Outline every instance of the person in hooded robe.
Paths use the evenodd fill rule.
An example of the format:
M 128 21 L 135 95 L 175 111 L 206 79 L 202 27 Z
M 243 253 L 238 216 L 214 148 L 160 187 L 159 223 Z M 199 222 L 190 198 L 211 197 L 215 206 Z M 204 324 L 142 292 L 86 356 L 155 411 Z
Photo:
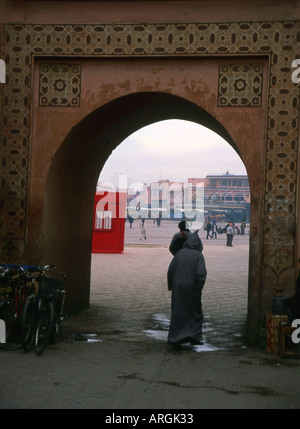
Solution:
M 206 279 L 207 273 L 204 256 L 202 255 L 203 246 L 202 242 L 198 235 L 198 230 L 189 235 L 181 250 L 176 253 L 169 266 L 167 274 L 168 288 L 171 292 L 171 317 L 168 338 L 168 344 L 174 346 L 174 348 L 179 348 L 181 344 L 189 342 L 194 345 L 203 343 L 202 327 L 203 323 L 202 298 L 202 292 Z

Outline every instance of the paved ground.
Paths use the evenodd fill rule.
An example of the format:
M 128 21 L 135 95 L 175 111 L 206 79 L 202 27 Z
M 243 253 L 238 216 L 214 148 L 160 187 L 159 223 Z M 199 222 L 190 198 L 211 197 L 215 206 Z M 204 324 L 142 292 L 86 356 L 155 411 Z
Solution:
M 138 226 L 126 231 L 126 244 L 124 254 L 120 255 L 101 254 L 92 256 L 91 304 L 89 309 L 64 321 L 64 341 L 48 347 L 42 356 L 37 356 L 33 353 L 24 354 L 21 350 L 10 352 L 0 351 L 0 408 L 52 408 L 89 409 L 94 408 L 107 410 L 100 418 L 122 409 L 140 410 L 145 409 L 188 409 L 246 408 L 251 409 L 300 408 L 300 360 L 297 356 L 282 359 L 278 356 L 266 354 L 263 348 L 247 348 L 242 335 L 247 311 L 248 236 L 235 236 L 233 248 L 226 248 L 224 235 L 214 240 L 203 238 L 208 275 L 203 295 L 205 345 L 196 347 L 186 347 L 178 352 L 167 346 L 166 341 L 170 312 L 170 294 L 167 290 L 166 271 L 171 258 L 166 244 L 174 231 L 174 224 L 158 228 L 151 223 L 147 227 L 147 245 L 139 240 Z
M 126 245 L 124 254 L 120 255 L 98 254 L 93 255 L 92 262 L 91 303 L 102 308 L 96 319 L 106 322 L 106 330 L 111 331 L 124 331 L 123 336 L 138 337 L 148 335 L 165 338 L 170 314 L 170 294 L 167 289 L 166 274 L 172 256 L 168 250 L 168 244 L 175 230 L 177 233 L 177 223 L 170 222 L 158 228 L 149 221 L 147 225 L 147 240 L 139 241 L 139 227 L 126 229 Z M 206 284 L 203 293 L 203 304 L 205 316 L 205 329 L 206 337 L 213 340 L 214 345 L 238 339 L 241 335 L 247 312 L 248 243 L 248 236 L 235 236 L 235 247 L 229 248 L 225 246 L 226 240 L 225 235 L 219 235 L 217 239 L 206 239 L 206 232 L 200 231 L 205 248 L 204 252 L 208 273 Z M 98 326 L 98 321 L 94 320 L 94 325 Z M 102 274 L 105 265 L 105 275 Z M 91 323 L 88 316 L 87 323 Z

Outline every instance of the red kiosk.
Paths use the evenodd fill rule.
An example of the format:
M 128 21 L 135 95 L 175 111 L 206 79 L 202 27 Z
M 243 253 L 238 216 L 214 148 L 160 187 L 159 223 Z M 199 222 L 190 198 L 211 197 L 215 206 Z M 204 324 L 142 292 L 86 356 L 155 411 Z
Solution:
M 96 192 L 94 203 L 93 228 L 92 253 L 122 253 L 124 249 L 125 220 L 126 214 L 127 193 L 107 191 L 102 191 L 100 192 Z

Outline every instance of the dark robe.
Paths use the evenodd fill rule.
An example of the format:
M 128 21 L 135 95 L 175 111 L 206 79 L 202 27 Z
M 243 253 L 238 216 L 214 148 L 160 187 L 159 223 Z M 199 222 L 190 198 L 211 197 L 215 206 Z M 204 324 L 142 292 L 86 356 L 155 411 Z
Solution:
M 168 289 L 172 291 L 171 304 L 171 318 L 168 339 L 168 343 L 174 345 L 184 343 L 189 341 L 196 343 L 202 341 L 202 331 L 203 317 L 201 297 L 203 288 L 207 274 L 204 257 L 202 253 L 203 247 L 202 243 L 196 231 L 195 233 L 189 235 L 189 236 L 182 249 L 176 253 L 169 266 L 167 275 L 168 281 Z
M 296 283 L 296 290 L 294 296 L 286 299 L 288 310 L 290 314 L 290 318 L 291 320 L 298 319 L 300 318 L 300 272 L 299 270 L 298 277 Z

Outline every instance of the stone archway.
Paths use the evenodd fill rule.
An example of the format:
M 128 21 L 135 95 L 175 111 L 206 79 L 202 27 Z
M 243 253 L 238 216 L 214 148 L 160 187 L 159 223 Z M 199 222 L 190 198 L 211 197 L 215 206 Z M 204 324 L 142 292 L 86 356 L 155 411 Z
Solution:
M 238 147 L 226 129 L 212 116 L 203 109 L 193 103 L 173 95 L 157 92 L 143 92 L 121 97 L 103 106 L 90 114 L 74 127 L 56 153 L 49 171 L 44 193 L 43 221 L 41 231 L 41 260 L 45 262 L 54 260 L 58 262 L 58 268 L 67 272 L 70 286 L 67 304 L 72 310 L 88 306 L 89 300 L 92 224 L 92 209 L 95 188 L 99 172 L 113 149 L 134 131 L 146 125 L 160 120 L 173 118 L 189 120 L 205 126 L 218 133 L 239 153 Z M 259 264 L 256 258 L 260 258 L 259 243 L 253 243 L 250 257 L 251 261 L 249 283 L 249 323 L 258 323 L 257 312 L 257 305 L 250 303 L 257 303 L 258 299 L 256 293 L 259 289 L 257 268 Z M 249 179 L 254 201 L 258 199 L 256 192 L 259 187 L 259 181 L 257 175 L 249 163 Z M 254 231 L 262 229 L 258 219 L 261 218 L 262 206 L 255 204 L 251 216 L 251 222 Z M 83 139 L 85 143 L 83 150 L 82 143 Z

